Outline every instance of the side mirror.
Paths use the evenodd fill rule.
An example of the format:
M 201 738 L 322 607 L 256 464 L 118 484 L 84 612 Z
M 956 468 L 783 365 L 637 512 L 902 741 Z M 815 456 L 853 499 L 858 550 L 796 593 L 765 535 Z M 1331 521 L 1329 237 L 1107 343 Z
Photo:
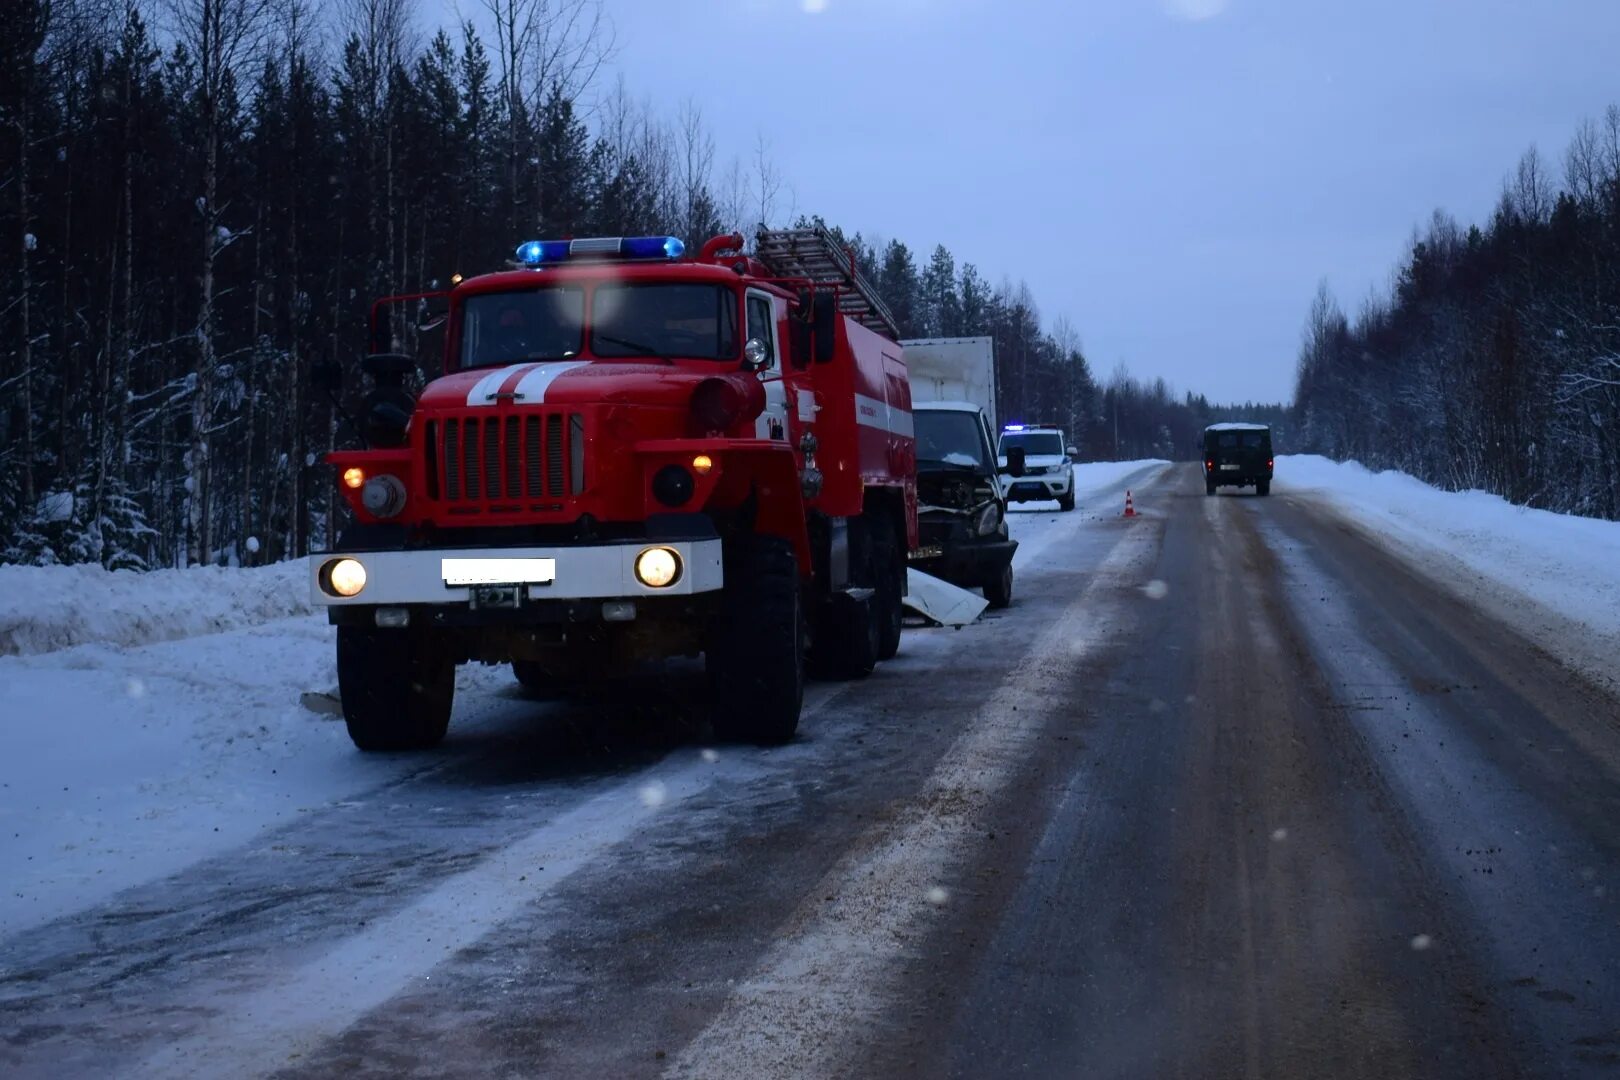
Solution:
M 1006 472 L 1015 478 L 1024 476 L 1026 470 L 1026 451 L 1024 447 L 1010 447 L 1006 453 L 1007 463 Z
M 378 386 L 402 386 L 406 378 L 416 370 L 416 360 L 410 355 L 394 353 L 374 353 L 365 357 L 361 363 L 362 370 L 373 379 Z
M 1076 461 L 1079 456 L 1079 452 L 1076 446 L 1068 446 L 1066 449 L 1066 454 L 1070 459 L 1072 461 Z
M 812 321 L 814 340 L 814 361 L 819 364 L 830 363 L 836 356 L 838 311 L 836 294 L 829 289 L 817 291 L 814 295 Z
M 316 357 L 310 363 L 309 382 L 316 389 L 334 395 L 341 391 L 343 382 L 343 372 L 341 366 L 335 361 L 321 357 Z

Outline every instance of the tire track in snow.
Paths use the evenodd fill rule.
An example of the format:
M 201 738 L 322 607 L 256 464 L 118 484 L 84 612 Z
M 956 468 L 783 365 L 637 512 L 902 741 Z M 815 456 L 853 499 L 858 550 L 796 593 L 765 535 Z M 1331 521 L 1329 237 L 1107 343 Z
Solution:
M 1088 584 L 979 709 L 975 721 L 945 755 L 912 804 L 896 820 L 870 830 L 854 851 L 821 881 L 788 922 L 755 974 L 736 989 L 718 1015 L 673 1060 L 664 1075 L 676 1078 L 839 1075 L 859 1046 L 862 1025 L 881 1014 L 898 962 L 927 931 L 929 916 L 950 899 L 939 883 L 971 852 L 976 820 L 1018 776 L 1050 718 L 1062 710 L 1069 668 L 1051 663 L 1053 655 L 1085 656 L 1100 646 L 1119 618 L 1118 602 L 1108 595 L 1135 582 L 1156 548 L 1162 529 L 1152 526 L 1123 533 Z

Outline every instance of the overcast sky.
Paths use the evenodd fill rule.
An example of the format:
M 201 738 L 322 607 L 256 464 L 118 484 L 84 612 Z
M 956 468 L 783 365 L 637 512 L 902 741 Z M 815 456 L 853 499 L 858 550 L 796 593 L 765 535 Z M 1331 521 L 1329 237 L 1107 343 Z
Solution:
M 701 105 L 725 156 L 746 152 L 761 131 L 792 189 L 792 208 L 912 246 L 921 263 L 939 241 L 994 281 L 1026 279 L 1048 324 L 1062 314 L 1076 326 L 1099 378 L 1119 364 L 1221 400 L 1289 398 L 1301 325 L 1318 280 L 1325 277 L 1348 310 L 1384 286 L 1414 227 L 1442 206 L 1468 221 L 1487 216 L 1518 156 L 1534 142 L 1556 166 L 1576 123 L 1620 99 L 1620 0 L 875 0 L 609 0 L 621 43 L 615 62 L 633 92 L 673 109 L 686 97 Z

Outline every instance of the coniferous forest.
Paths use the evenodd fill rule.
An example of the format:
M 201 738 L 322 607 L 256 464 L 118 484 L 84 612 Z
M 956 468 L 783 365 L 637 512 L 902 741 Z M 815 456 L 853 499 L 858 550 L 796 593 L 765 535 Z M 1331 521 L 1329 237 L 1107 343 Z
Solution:
M 1389 295 L 1370 300 L 1351 320 L 1323 287 L 1309 315 L 1298 372 L 1295 406 L 1297 446 L 1341 459 L 1353 458 L 1373 468 L 1400 469 L 1445 489 L 1478 489 L 1500 494 L 1514 503 L 1610 519 L 1620 518 L 1620 107 L 1611 107 L 1600 120 L 1583 122 L 1556 169 L 1532 149 L 1520 160 L 1487 222 L 1466 228 L 1441 211 L 1411 244 Z

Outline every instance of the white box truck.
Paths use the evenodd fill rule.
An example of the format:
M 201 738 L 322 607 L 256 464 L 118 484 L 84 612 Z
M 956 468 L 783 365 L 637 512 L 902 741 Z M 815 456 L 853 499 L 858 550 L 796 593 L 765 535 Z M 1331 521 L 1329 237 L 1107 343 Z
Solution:
M 997 466 L 995 428 L 996 375 L 993 341 L 990 337 L 903 340 L 912 394 L 913 418 L 916 438 L 919 546 L 911 558 L 912 568 L 965 588 L 982 588 L 990 607 L 1007 607 L 1012 597 L 1012 558 L 1018 544 L 1009 536 L 1006 518 L 1006 491 Z

